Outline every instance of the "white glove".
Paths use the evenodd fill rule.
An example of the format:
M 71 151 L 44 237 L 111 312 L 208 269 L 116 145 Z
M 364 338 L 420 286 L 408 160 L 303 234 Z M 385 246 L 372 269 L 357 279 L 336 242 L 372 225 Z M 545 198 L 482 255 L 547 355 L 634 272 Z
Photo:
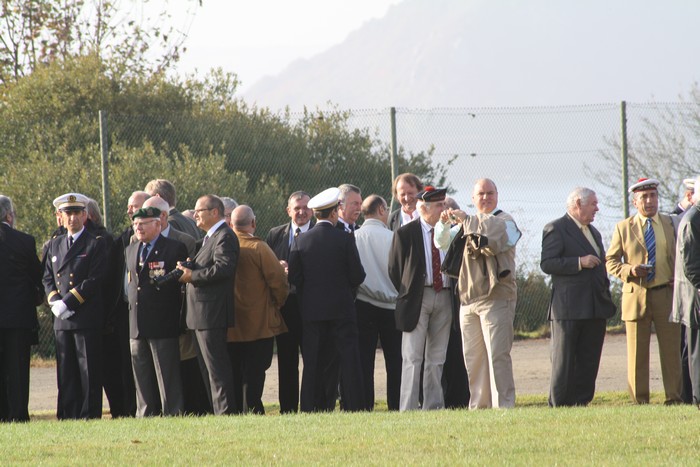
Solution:
M 58 318 L 60 318 L 62 314 L 68 311 L 67 306 L 62 300 L 58 300 L 54 302 L 53 302 L 51 306 L 52 313 Z
M 66 311 L 62 313 L 59 317 L 61 320 L 65 320 L 69 318 L 75 314 L 75 312 L 70 310 L 66 310 Z

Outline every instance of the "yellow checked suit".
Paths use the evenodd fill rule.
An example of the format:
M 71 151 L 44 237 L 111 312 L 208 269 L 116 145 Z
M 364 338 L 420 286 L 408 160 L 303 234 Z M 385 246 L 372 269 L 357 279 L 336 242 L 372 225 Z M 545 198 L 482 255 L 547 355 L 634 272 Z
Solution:
M 645 279 L 633 276 L 631 272 L 633 266 L 649 262 L 644 236 L 643 226 L 644 218 L 637 214 L 618 223 L 615 228 L 609 249 L 606 255 L 606 266 L 608 273 L 617 277 L 623 282 L 622 297 L 622 317 L 626 325 L 628 361 L 628 385 L 631 396 L 638 403 L 649 403 L 649 350 L 652 321 L 656 330 L 664 386 L 667 403 L 681 402 L 680 325 L 669 321 L 672 306 L 673 288 L 673 271 L 675 260 L 675 233 L 671 218 L 663 214 L 658 214 L 651 219 L 656 239 L 656 261 L 655 276 L 650 283 Z

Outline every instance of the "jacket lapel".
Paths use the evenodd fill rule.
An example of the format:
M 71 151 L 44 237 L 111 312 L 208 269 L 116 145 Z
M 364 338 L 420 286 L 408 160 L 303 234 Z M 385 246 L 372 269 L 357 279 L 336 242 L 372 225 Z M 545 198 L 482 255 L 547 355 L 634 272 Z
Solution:
M 571 217 L 567 213 L 566 217 L 566 228 L 571 237 L 575 239 L 585 251 L 586 251 L 597 256 L 597 254 L 587 238 L 582 231 Z
M 75 242 L 69 250 L 68 247 L 68 233 L 59 243 L 59 258 L 61 258 L 61 262 L 58 268 L 59 272 L 65 266 L 70 263 L 72 259 L 85 250 L 86 231 L 84 231 Z

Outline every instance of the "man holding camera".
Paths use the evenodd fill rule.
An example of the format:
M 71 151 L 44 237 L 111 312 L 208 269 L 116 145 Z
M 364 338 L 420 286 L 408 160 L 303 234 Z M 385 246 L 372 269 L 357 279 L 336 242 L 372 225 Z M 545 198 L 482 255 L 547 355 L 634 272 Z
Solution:
M 125 251 L 127 272 L 129 311 L 130 348 L 137 395 L 137 416 L 178 415 L 183 412 L 184 405 L 180 371 L 179 349 L 180 313 L 182 306 L 182 295 L 177 277 L 157 283 L 159 278 L 167 278 L 166 274 L 176 269 L 177 263 L 187 258 L 187 249 L 183 243 L 161 235 L 160 210 L 154 207 L 140 208 L 133 216 L 134 232 L 138 242 L 130 244 Z

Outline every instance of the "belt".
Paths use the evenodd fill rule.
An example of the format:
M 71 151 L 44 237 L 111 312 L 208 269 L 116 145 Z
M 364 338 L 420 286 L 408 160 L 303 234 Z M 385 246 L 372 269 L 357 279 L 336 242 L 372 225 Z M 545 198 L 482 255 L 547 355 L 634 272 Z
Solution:
M 657 290 L 664 289 L 671 286 L 671 284 L 669 283 L 665 283 L 667 284 L 664 284 L 652 287 L 651 288 L 647 288 L 647 290 Z
M 451 287 L 445 286 L 444 287 L 443 285 L 442 290 L 451 290 Z M 429 288 L 433 289 L 433 285 L 425 285 L 424 288 Z

